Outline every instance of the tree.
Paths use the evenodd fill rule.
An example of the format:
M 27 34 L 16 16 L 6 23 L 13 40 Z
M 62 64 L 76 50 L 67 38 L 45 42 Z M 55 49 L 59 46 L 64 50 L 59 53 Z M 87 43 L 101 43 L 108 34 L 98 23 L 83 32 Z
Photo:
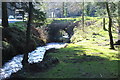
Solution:
M 38 2 L 32 2 L 33 8 L 32 12 L 33 10 L 33 14 L 32 21 L 35 23 L 39 23 L 39 27 L 40 26 L 44 24 L 46 20 L 45 15 L 46 14 L 42 11 L 41 10 L 42 3 Z M 21 11 L 20 15 L 21 13 L 23 17 L 23 21 L 24 21 L 24 17 L 25 13 L 29 13 L 28 12 L 29 7 L 28 2 L 9 2 L 10 6 L 9 8 L 10 10 L 14 10 L 15 12 L 15 9 L 21 9 L 24 11 Z M 36 7 L 37 7 L 37 8 L 36 9 Z
M 103 18 L 103 30 L 106 31 L 107 31 L 107 30 L 105 26 L 105 18 Z
M 119 0 L 117 7 L 118 5 L 118 16 L 119 28 L 120 26 L 120 8 L 119 4 L 120 6 L 120 2 Z
M 82 22 L 83 32 L 84 30 L 84 0 L 82 4 L 83 4 L 82 8 L 83 6 L 82 13 Z
M 105 22 L 106 19 L 105 18 L 107 14 L 106 9 L 105 2 L 97 2 L 96 5 L 96 13 L 95 11 L 96 14 L 95 15 L 103 18 L 103 30 L 106 31 L 108 30 L 106 28 L 105 25 L 106 20 Z
M 67 17 L 67 6 L 66 8 L 67 3 L 65 2 L 63 2 L 63 17 Z
M 96 4 L 91 2 L 87 2 L 89 3 L 85 3 L 84 8 L 84 9 L 86 16 L 95 16 L 96 8 Z
M 111 29 L 112 25 L 112 19 L 109 7 L 108 2 L 104 3 L 106 4 L 107 14 L 108 12 L 109 24 L 108 29 L 110 41 L 110 49 L 115 49 L 113 43 L 113 38 Z
M 42 9 L 40 7 L 43 5 L 41 4 L 37 2 L 37 3 L 34 3 L 33 6 L 33 8 L 32 12 L 33 10 L 33 15 L 32 20 L 35 24 L 38 23 L 39 23 L 39 26 L 44 25 L 44 24 L 46 20 L 46 16 L 45 18 L 46 14 L 45 16 L 46 13 L 40 10 Z M 36 8 L 35 9 L 36 5 L 36 4 L 39 5 L 41 6 L 39 6 Z M 39 8 L 38 9 L 38 7 L 39 7 Z
M 19 12 L 21 15 L 22 13 L 23 20 L 24 22 L 25 13 L 28 12 L 28 2 L 9 2 L 8 10 L 9 9 L 13 11 L 15 11 L 17 9 L 21 9 L 24 10 Z
M 120 35 L 120 5 L 119 7 L 120 4 L 120 0 L 117 5 L 118 7 L 118 18 L 116 19 L 118 23 L 118 35 Z M 118 37 L 118 40 L 120 40 L 120 37 Z
M 2 26 L 4 27 L 8 27 L 9 26 L 8 22 L 8 18 L 7 7 L 7 2 L 2 2 Z
M 29 16 L 27 25 L 26 38 L 26 50 L 28 51 L 30 40 L 31 39 L 30 36 L 31 23 L 32 19 L 32 11 L 33 7 L 32 2 L 29 2 L 29 14 L 28 12 Z M 22 62 L 24 68 L 25 66 L 25 69 L 28 64 L 28 53 L 26 53 L 25 55 L 24 53 L 23 61 Z

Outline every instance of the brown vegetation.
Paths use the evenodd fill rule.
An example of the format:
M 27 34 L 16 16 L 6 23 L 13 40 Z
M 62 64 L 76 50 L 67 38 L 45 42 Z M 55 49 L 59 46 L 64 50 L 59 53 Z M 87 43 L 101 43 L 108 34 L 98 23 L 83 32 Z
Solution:
M 32 28 L 31 31 L 32 29 L 32 34 L 42 40 L 46 43 L 48 41 L 47 37 L 47 33 L 44 29 L 39 27 L 35 28 L 34 26 L 30 27 Z

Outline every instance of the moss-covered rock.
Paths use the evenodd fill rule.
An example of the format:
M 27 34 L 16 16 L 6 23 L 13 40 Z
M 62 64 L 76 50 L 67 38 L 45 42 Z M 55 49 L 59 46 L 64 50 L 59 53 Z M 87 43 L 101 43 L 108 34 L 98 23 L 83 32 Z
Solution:
M 3 31 L 3 40 L 4 40 L 12 45 L 17 53 L 22 54 L 26 52 L 26 37 L 25 32 L 22 31 L 15 27 L 7 27 L 9 28 L 4 28 Z M 29 48 L 30 50 L 34 50 L 36 47 L 35 41 L 32 39 L 31 38 L 30 42 L 29 46 L 30 44 Z
M 31 37 L 29 47 L 30 48 L 26 49 L 26 33 L 18 28 L 16 27 L 7 27 L 9 28 L 4 28 L 2 29 L 2 33 L 3 39 L 2 37 L 3 41 L 3 61 L 9 59 L 14 56 L 18 54 L 22 54 L 30 52 L 36 48 L 36 46 L 40 46 L 44 45 L 44 42 L 41 40 L 32 36 Z

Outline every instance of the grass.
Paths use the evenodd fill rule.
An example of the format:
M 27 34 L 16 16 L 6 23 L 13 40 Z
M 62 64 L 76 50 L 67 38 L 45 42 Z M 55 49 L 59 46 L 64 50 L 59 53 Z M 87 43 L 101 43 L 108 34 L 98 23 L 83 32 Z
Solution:
M 108 31 L 104 31 L 103 28 L 103 22 L 101 21 L 104 21 L 100 18 L 101 19 L 97 18 L 92 17 L 94 18 L 93 19 L 88 17 L 85 17 L 92 20 L 86 20 L 88 19 L 85 20 L 84 31 L 83 30 L 82 25 L 81 27 L 81 22 L 79 26 L 80 27 L 74 28 L 74 34 L 71 39 L 72 42 L 78 42 L 83 40 L 90 39 L 92 41 L 98 42 L 99 40 L 99 44 L 101 41 L 101 43 L 105 43 L 109 44 L 109 38 Z M 118 36 L 116 28 L 112 27 L 112 32 L 114 41 L 117 40 Z M 106 29 L 108 29 L 108 20 L 106 17 Z M 89 23 L 89 25 L 85 25 L 88 23 Z M 117 26 L 118 26 L 118 24 L 114 25 Z
M 16 22 L 14 23 L 10 23 L 9 26 L 12 27 L 16 27 L 23 31 L 27 30 L 26 29 L 26 27 L 27 23 L 25 22 Z
M 58 58 L 60 62 L 59 64 L 44 72 L 39 72 L 34 74 L 28 73 L 27 75 L 23 75 L 26 77 L 33 78 L 116 78 L 118 75 L 118 60 L 120 60 L 120 59 L 117 58 L 118 51 L 108 49 L 108 46 L 102 47 L 104 46 L 99 46 L 97 45 L 99 44 L 93 43 L 90 41 L 83 41 L 73 44 L 68 44 L 67 48 L 63 48 L 55 51 L 48 54 L 49 56 L 56 57 Z
M 118 61 L 120 60 L 118 56 L 118 49 L 114 50 L 109 49 L 109 39 L 108 32 L 103 30 L 102 27 L 101 22 L 102 24 L 102 19 L 100 18 L 94 18 L 86 17 L 86 21 L 91 21 L 91 19 L 94 19 L 95 23 L 90 24 L 92 25 L 86 26 L 85 27 L 85 32 L 82 31 L 79 27 L 75 29 L 75 33 L 72 38 L 72 42 L 74 42 L 75 43 L 67 44 L 69 45 L 65 48 L 60 49 L 50 53 L 47 55 L 58 58 L 60 62 L 59 64 L 51 68 L 46 70 L 45 72 L 31 73 L 27 73 L 26 75 L 22 75 L 22 76 L 30 78 L 117 78 L 118 76 Z M 113 35 L 114 39 L 117 39 L 117 34 L 114 30 Z M 77 20 L 79 20 L 79 18 L 74 18 Z M 107 25 L 106 23 L 106 29 L 107 27 L 108 23 Z M 57 19 L 60 20 L 62 19 Z

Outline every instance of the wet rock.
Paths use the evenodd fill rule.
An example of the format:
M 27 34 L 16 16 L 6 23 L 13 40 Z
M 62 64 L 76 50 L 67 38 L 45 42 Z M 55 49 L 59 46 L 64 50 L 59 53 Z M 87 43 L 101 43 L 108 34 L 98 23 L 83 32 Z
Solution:
M 67 48 L 68 44 L 67 44 L 63 47 L 66 48 Z
M 51 66 L 59 63 L 59 60 L 56 58 L 52 58 L 45 60 L 39 63 L 36 63 L 30 64 L 29 69 L 31 72 L 39 72 L 44 71 L 51 67 Z
M 51 51 L 52 53 L 56 52 L 57 49 L 53 48 L 50 48 L 52 49 L 47 50 L 44 55 L 45 57 L 44 56 L 43 61 L 50 59 L 51 57 L 52 56 L 48 55 Z
M 54 48 L 52 48 L 48 50 L 45 52 L 47 53 L 53 52 L 57 49 Z

